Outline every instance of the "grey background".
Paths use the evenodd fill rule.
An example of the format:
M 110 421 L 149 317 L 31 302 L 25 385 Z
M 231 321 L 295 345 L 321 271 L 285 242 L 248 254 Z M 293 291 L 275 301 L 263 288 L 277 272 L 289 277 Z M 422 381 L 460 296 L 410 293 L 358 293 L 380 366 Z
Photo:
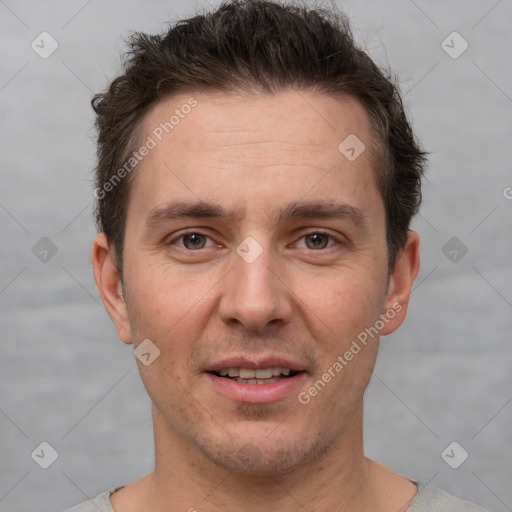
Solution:
M 2 334 L 0 368 L 0 511 L 59 511 L 113 486 L 129 482 L 152 469 L 153 451 L 149 401 L 139 380 L 131 349 L 118 341 L 94 286 L 89 255 L 93 235 L 91 171 L 94 165 L 93 120 L 90 98 L 116 76 L 124 38 L 133 30 L 163 31 L 166 21 L 195 14 L 194 1 L 31 1 L 0 0 L 1 68 L 0 72 L 1 154 L 0 216 L 0 329 Z M 366 454 L 410 478 L 423 480 L 497 511 L 512 510 L 512 483 L 511 288 L 511 193 L 512 129 L 511 0 L 451 1 L 338 1 L 338 5 L 350 15 L 357 38 L 381 64 L 388 62 L 400 78 L 406 104 L 418 136 L 432 154 L 421 213 L 414 223 L 422 238 L 422 268 L 416 284 L 407 321 L 398 332 L 383 340 L 376 371 L 366 395 Z M 35 463 L 30 454 L 44 440 L 58 451 L 58 459 L 45 471 Z M 30 46 L 41 31 L 48 31 L 60 46 L 48 59 L 42 59 Z M 450 442 L 457 441 L 470 455 L 458 469 L 451 469 L 440 456 Z M 455 60 L 440 45 L 455 30 L 470 44 L 467 50 Z M 42 237 L 50 238 L 58 252 L 45 264 L 31 250 Z M 441 250 L 452 237 L 458 238 L 469 252 L 454 263 Z

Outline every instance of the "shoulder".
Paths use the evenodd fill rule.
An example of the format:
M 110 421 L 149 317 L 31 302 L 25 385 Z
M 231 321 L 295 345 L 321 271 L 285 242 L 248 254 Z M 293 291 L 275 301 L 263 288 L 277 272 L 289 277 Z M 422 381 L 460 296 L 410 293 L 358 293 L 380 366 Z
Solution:
M 415 482 L 418 487 L 418 492 L 406 512 L 488 512 L 487 510 L 477 505 L 454 496 L 442 490 L 420 482 Z
M 97 498 L 83 503 L 76 506 L 66 511 L 67 512 L 114 512 L 109 497 L 114 491 L 114 490 L 100 494 Z

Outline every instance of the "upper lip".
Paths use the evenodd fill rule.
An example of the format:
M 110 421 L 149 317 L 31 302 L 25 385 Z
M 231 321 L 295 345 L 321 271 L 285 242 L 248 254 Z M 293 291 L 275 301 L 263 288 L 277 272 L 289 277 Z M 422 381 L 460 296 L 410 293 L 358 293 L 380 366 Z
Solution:
M 287 357 L 275 355 L 277 356 L 257 357 L 239 356 L 223 359 L 209 365 L 204 371 L 210 372 L 213 371 L 217 371 L 224 368 L 240 368 L 255 369 L 253 370 L 275 367 L 288 368 L 293 371 L 305 371 L 305 365 L 297 360 L 293 360 Z

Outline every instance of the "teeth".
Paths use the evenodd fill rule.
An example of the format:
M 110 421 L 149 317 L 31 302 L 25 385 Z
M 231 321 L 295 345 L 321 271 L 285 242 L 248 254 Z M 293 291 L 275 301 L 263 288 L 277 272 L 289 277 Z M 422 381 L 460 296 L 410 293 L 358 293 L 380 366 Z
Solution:
M 256 375 L 256 371 L 254 370 L 241 368 L 238 370 L 237 371 L 239 375 L 238 376 L 243 379 L 253 379 Z
M 257 379 L 267 379 L 272 377 L 273 376 L 273 372 L 271 368 L 267 368 L 269 369 L 259 369 L 255 371 L 255 375 Z M 239 375 L 242 377 L 242 374 Z
M 277 377 L 281 375 L 288 376 L 290 375 L 291 371 L 289 368 L 271 367 L 270 368 L 258 369 L 257 370 L 245 368 L 223 368 L 217 371 L 219 374 L 224 377 L 226 376 L 248 380 L 253 379 L 270 379 L 273 377 Z
M 276 378 L 264 379 L 249 379 L 235 378 L 234 380 L 237 382 L 247 384 L 267 384 L 277 382 L 280 380 Z

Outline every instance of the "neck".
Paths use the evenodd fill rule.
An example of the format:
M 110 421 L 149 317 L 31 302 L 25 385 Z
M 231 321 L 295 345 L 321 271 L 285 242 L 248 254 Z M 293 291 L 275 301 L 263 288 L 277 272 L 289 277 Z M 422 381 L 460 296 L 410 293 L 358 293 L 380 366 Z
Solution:
M 381 503 L 397 505 L 397 500 L 389 500 L 394 497 L 397 482 L 396 478 L 390 480 L 390 475 L 404 479 L 364 457 L 362 435 L 362 405 L 354 415 L 350 424 L 334 445 L 325 453 L 314 460 L 289 472 L 270 475 L 259 475 L 238 473 L 219 467 L 180 439 L 176 439 L 166 426 L 158 411 L 154 411 L 154 422 L 156 454 L 154 471 L 133 485 L 138 487 L 133 496 L 141 497 L 139 510 L 151 510 L 155 512 L 168 512 L 176 510 L 215 512 L 226 510 L 249 512 L 278 509 L 284 512 L 300 509 L 312 511 L 329 510 L 349 510 L 353 512 L 392 510 Z M 121 512 L 131 509 L 127 507 L 115 508 Z M 404 501 L 403 482 L 400 500 Z M 409 486 L 410 500 L 413 495 Z

